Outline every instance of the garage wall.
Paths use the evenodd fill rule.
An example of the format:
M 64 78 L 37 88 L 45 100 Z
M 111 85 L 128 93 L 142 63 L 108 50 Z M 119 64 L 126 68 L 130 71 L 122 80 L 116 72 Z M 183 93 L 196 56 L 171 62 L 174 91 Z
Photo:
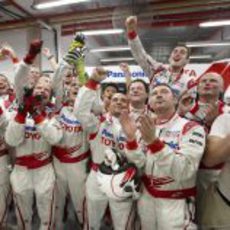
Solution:
M 17 54 L 20 59 L 23 58 L 27 51 L 29 44 L 30 41 L 34 38 L 35 38 L 36 33 L 34 34 L 33 30 L 34 31 L 36 32 L 36 28 L 34 28 L 35 30 L 32 28 L 28 29 L 23 29 L 3 31 L 0 31 L 0 43 L 7 41 L 15 50 Z M 73 37 L 72 35 L 68 36 L 65 36 L 61 37 L 61 32 L 60 34 L 61 29 L 60 26 L 55 26 L 56 32 L 57 30 L 58 40 L 58 54 L 59 60 L 68 49 L 68 45 L 69 45 Z M 48 47 L 51 51 L 54 55 L 55 53 L 55 44 L 54 39 L 55 37 L 53 31 L 52 31 L 45 29 L 41 29 L 40 34 L 41 38 L 44 42 L 43 47 Z M 13 75 L 13 67 L 12 63 L 8 60 L 0 62 L 0 72 L 6 74 L 6 72 L 12 81 Z M 46 57 L 42 55 L 40 60 L 39 60 L 41 64 L 42 70 L 51 70 L 51 68 L 48 61 Z M 96 58 L 92 55 L 87 55 L 86 62 L 86 63 L 90 63 L 90 58 Z M 89 38 L 88 41 L 92 47 L 97 44 L 93 41 L 93 40 Z

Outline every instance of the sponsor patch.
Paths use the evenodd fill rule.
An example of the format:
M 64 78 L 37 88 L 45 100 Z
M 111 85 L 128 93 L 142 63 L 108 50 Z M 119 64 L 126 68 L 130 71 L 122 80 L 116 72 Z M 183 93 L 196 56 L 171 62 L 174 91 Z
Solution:
M 197 140 L 191 139 L 189 139 L 189 142 L 195 144 L 200 145 L 198 146 L 203 146 L 203 143 Z
M 195 132 L 195 130 L 192 134 L 192 135 L 202 138 L 204 138 L 204 135 L 198 132 Z

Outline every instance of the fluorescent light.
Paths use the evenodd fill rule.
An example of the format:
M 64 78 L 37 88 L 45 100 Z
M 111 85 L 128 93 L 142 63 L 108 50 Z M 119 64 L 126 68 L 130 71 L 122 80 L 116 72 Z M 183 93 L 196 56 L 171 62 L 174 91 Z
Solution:
M 90 51 L 91 53 L 100 52 L 110 52 L 125 51 L 129 51 L 130 49 L 130 47 L 126 46 L 119 46 L 117 47 L 106 47 L 95 49 L 91 49 Z
M 199 24 L 200 27 L 212 27 L 225 26 L 230 25 L 230 20 L 220 20 L 218 21 L 212 21 L 204 22 Z
M 131 57 L 122 57 L 120 58 L 114 58 L 102 59 L 99 61 L 104 62 L 115 62 L 128 61 L 132 61 L 135 59 Z
M 120 34 L 124 32 L 124 30 L 122 29 L 106 29 L 102 30 L 93 30 L 83 31 L 82 33 L 87 36 L 94 35 L 100 35 L 115 34 Z
M 230 42 L 216 42 L 208 41 L 206 42 L 187 42 L 186 45 L 188 47 L 206 47 L 221 46 L 230 46 Z
M 211 59 L 212 57 L 212 55 L 194 55 L 189 57 L 191 58 L 189 59 Z
M 56 1 L 41 3 L 34 5 L 34 8 L 39 9 L 45 9 L 49 8 L 62 6 L 66 5 L 79 3 L 88 1 L 90 0 L 56 0 Z

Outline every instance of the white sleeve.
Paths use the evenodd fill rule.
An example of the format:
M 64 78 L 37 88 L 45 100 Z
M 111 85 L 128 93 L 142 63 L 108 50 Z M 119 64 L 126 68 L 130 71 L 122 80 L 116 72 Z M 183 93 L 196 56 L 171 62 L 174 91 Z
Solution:
M 143 168 L 144 164 L 145 166 L 146 157 L 144 153 L 141 149 L 137 142 L 136 143 L 136 139 L 135 141 L 129 142 L 126 143 L 126 148 L 125 150 L 126 156 L 128 160 L 129 161 L 133 163 L 139 168 Z
M 4 133 L 8 124 L 8 120 L 6 116 L 5 115 L 4 111 L 2 111 L 2 113 L 0 115 L 0 133 Z
M 223 114 L 219 116 L 218 116 L 213 123 L 210 131 L 209 136 L 217 136 L 221 138 L 223 138 L 230 133 L 230 114 Z
M 55 98 L 55 104 L 58 111 L 62 106 L 63 101 L 64 97 L 64 83 L 63 79 L 66 75 L 70 68 L 69 64 L 63 60 L 59 63 L 59 64 L 57 69 L 54 74 L 52 80 L 52 87 L 54 92 Z
M 27 84 L 28 83 L 28 79 L 30 68 L 31 67 L 22 61 L 17 66 L 15 72 L 15 76 L 14 81 L 16 97 L 18 103 L 20 104 L 22 102 L 24 93 L 24 88 Z
M 159 149 L 159 143 L 156 150 L 153 149 L 157 147 L 153 144 L 152 146 L 148 146 L 150 151 L 151 157 L 156 164 L 160 166 L 165 164 L 167 161 L 167 167 L 162 168 L 166 174 L 172 175 L 173 178 L 180 181 L 189 179 L 193 177 L 197 171 L 199 166 L 200 161 L 204 152 L 205 144 L 205 132 L 202 126 L 196 125 L 183 134 L 181 137 L 178 150 L 176 150 L 166 143 Z
M 8 125 L 6 129 L 5 136 L 5 140 L 8 145 L 15 147 L 19 145 L 24 141 L 25 133 L 25 125 L 24 123 L 20 123 L 16 122 L 14 118 L 10 120 Z
M 85 129 L 90 132 L 91 129 L 95 130 L 95 126 L 96 128 L 98 124 L 99 123 L 97 118 L 96 117 L 92 112 L 93 106 L 98 97 L 97 96 L 97 91 L 89 88 L 86 86 L 82 86 L 79 91 L 77 97 L 75 101 L 74 109 L 74 113 L 77 118 L 82 125 L 84 129 Z
M 62 128 L 60 124 L 56 119 L 54 116 L 53 118 L 44 120 L 38 124 L 36 124 L 36 126 L 38 130 L 41 135 L 50 145 L 54 145 L 58 143 L 61 139 L 63 135 L 63 133 Z
M 147 76 L 151 79 L 154 74 L 159 68 L 163 66 L 161 63 L 159 63 L 155 60 L 149 55 L 146 52 L 139 38 L 139 36 L 135 36 L 137 37 L 133 39 L 128 39 L 128 43 L 131 49 L 132 54 L 134 58 L 141 67 Z

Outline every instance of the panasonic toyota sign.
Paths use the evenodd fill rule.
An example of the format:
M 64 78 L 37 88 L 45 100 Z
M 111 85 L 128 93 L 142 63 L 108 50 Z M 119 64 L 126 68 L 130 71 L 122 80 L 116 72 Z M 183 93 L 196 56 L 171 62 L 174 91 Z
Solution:
M 125 83 L 125 75 L 118 66 L 107 66 L 104 68 L 108 71 L 107 76 L 107 77 L 104 81 L 104 83 L 109 82 Z M 207 70 L 210 65 L 211 64 L 188 64 L 184 70 L 187 74 L 186 75 L 192 78 L 197 78 L 203 73 Z M 142 69 L 138 66 L 134 65 L 129 65 L 132 79 L 142 79 L 147 82 L 149 81 L 148 77 L 147 77 Z M 86 67 L 86 70 L 89 75 L 93 72 L 91 71 L 96 67 Z

